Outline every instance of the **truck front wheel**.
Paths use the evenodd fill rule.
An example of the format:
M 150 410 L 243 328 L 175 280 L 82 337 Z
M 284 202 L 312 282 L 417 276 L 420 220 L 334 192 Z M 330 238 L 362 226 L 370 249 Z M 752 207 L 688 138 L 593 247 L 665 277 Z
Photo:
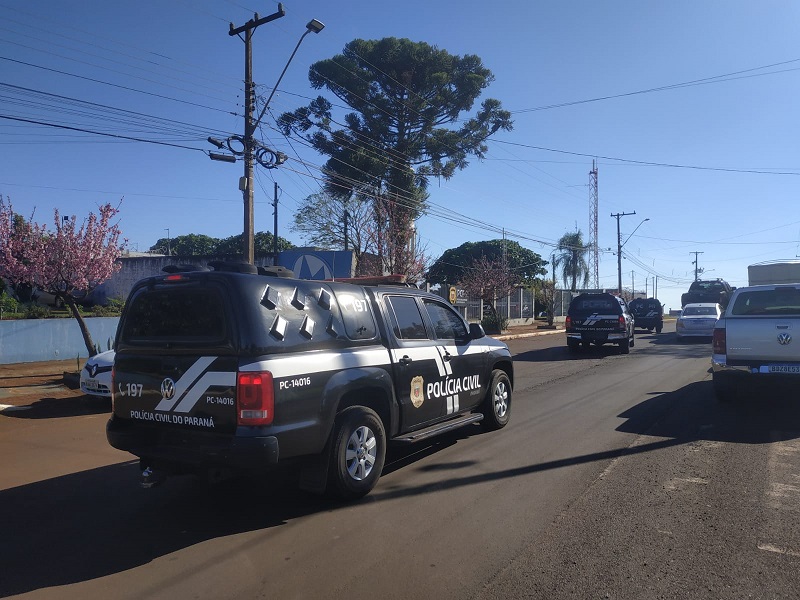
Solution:
M 383 424 L 379 416 L 372 410 L 366 407 L 356 406 L 347 409 L 337 416 L 334 428 L 331 449 L 329 475 L 329 490 L 332 494 L 344 499 L 355 499 L 366 495 L 375 487 L 384 465 L 387 442 Z

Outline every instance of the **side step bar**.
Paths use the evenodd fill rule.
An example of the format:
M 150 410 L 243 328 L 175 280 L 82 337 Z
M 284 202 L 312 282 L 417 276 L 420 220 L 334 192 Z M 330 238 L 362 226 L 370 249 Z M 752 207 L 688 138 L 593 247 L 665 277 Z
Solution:
M 469 424 L 478 422 L 483 419 L 483 415 L 478 413 L 471 413 L 422 429 L 390 439 L 392 442 L 407 443 L 413 443 L 421 441 L 448 431 L 454 430 Z

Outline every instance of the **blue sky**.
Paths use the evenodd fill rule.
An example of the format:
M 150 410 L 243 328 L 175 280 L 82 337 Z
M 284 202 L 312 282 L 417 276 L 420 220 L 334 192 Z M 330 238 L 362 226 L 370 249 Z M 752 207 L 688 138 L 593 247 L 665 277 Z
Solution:
M 417 224 L 421 240 L 432 257 L 465 242 L 507 237 L 548 258 L 557 239 L 577 227 L 589 238 L 589 172 L 596 159 L 599 177 L 600 285 L 616 287 L 616 213 L 637 212 L 621 219 L 624 285 L 643 290 L 658 275 L 658 298 L 674 309 L 693 276 L 694 251 L 707 277 L 721 277 L 738 286 L 746 283 L 748 264 L 800 255 L 800 216 L 794 196 L 799 182 L 797 98 L 800 90 L 800 48 L 796 29 L 800 4 L 782 1 L 567 2 L 509 1 L 284 1 L 287 16 L 259 27 L 254 37 L 253 76 L 265 99 L 311 17 L 326 23 L 323 32 L 305 39 L 273 99 L 264 123 L 317 95 L 306 79 L 310 63 L 336 55 L 351 39 L 393 36 L 428 42 L 453 54 L 477 54 L 496 78 L 483 97 L 497 98 L 514 116 L 514 131 L 499 133 L 490 144 L 486 161 L 474 161 L 450 180 L 432 183 L 430 203 L 489 224 L 470 227 L 428 215 Z M 242 134 L 243 42 L 228 35 L 228 23 L 243 24 L 258 11 L 262 17 L 277 11 L 277 3 L 245 0 L 40 1 L 0 0 L 0 115 L 169 143 L 176 147 L 106 137 L 0 118 L 0 193 L 10 198 L 17 212 L 50 222 L 54 209 L 80 217 L 105 202 L 121 203 L 120 225 L 133 250 L 146 251 L 158 238 L 196 233 L 222 238 L 242 232 L 242 198 L 237 186 L 243 165 L 209 161 L 207 135 Z M 286 153 L 290 160 L 277 170 L 257 170 L 256 231 L 272 231 L 272 182 L 280 185 L 279 234 L 299 245 L 304 241 L 289 229 L 298 201 L 317 191 L 323 157 L 268 127 L 262 140 Z M 129 111 L 110 118 L 108 107 Z M 96 104 L 74 106 L 71 98 Z

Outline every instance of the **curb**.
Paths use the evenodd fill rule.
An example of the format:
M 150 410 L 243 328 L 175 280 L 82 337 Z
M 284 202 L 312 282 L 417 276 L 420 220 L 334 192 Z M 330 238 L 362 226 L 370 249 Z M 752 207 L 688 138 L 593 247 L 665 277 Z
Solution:
M 491 336 L 495 338 L 502 341 L 533 337 L 556 334 L 565 332 L 565 329 L 556 329 L 554 330 L 550 330 L 533 332 L 514 334 L 506 334 L 495 336 Z

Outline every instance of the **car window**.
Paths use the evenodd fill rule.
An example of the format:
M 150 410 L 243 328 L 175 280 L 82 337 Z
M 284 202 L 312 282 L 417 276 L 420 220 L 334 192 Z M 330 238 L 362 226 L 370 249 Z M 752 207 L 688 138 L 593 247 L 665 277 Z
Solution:
M 684 310 L 683 316 L 717 316 L 717 312 L 715 307 L 686 307 Z
M 386 300 L 390 310 L 390 317 L 392 321 L 394 334 L 398 339 L 411 340 L 428 339 L 428 335 L 424 325 L 423 319 L 415 298 L 410 296 L 387 296 Z
M 605 297 L 583 298 L 578 297 L 574 300 L 570 308 L 571 311 L 580 312 L 610 312 L 617 313 L 620 309 L 620 304 L 612 297 Z
M 792 287 L 783 287 L 770 290 L 764 290 L 744 291 L 739 294 L 731 311 L 731 315 L 800 315 L 800 289 Z
M 157 340 L 183 342 L 206 342 L 224 340 L 226 331 L 225 318 L 226 311 L 220 294 L 213 288 L 200 289 L 193 288 L 185 290 L 159 289 L 142 291 L 133 298 L 122 329 L 122 337 L 127 341 Z
M 336 296 L 341 310 L 341 314 L 347 336 L 352 340 L 373 339 L 377 334 L 377 328 L 365 294 L 363 290 L 357 288 L 346 292 L 337 291 Z
M 424 305 L 433 324 L 435 333 L 437 338 L 449 340 L 464 339 L 468 337 L 466 326 L 463 321 L 453 310 L 442 304 L 434 301 L 424 300 Z

